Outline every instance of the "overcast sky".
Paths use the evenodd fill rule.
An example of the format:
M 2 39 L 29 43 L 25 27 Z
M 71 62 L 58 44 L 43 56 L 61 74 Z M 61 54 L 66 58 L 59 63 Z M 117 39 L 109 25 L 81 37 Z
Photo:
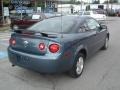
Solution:
M 82 0 L 83 1 L 88 2 L 92 2 L 94 0 Z M 102 3 L 107 0 L 100 0 L 101 4 Z M 78 0 L 78 1 L 82 1 L 80 0 Z
M 100 3 L 104 3 L 102 2 L 106 1 L 108 0 L 100 0 Z M 89 2 L 90 1 L 91 2 L 93 0 L 82 0 L 83 1 L 85 1 Z M 82 1 L 79 0 L 77 1 Z M 120 0 L 118 0 L 119 1 L 120 3 Z
M 81 0 L 87 2 L 92 2 L 92 0 Z M 106 0 L 100 0 L 100 2 L 104 2 Z M 69 0 L 61 0 L 64 1 L 71 1 Z M 77 1 L 82 1 L 80 0 L 79 0 Z
M 94 0 L 82 0 L 83 1 L 88 2 L 92 2 Z M 100 0 L 100 3 L 102 3 L 107 0 Z M 69 0 L 65 0 L 67 1 L 69 1 Z M 78 1 L 82 1 L 80 0 L 78 0 Z M 119 1 L 120 3 L 120 0 L 118 0 Z M 64 0 L 62 0 L 64 1 L 66 1 Z

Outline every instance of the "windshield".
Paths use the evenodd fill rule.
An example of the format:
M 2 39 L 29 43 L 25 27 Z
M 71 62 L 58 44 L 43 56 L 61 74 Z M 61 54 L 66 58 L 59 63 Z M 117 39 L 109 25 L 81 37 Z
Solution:
M 38 23 L 34 25 L 29 28 L 28 29 L 28 30 L 32 30 L 33 31 L 34 30 L 36 32 L 48 32 L 55 33 L 59 33 L 63 32 L 64 33 L 72 30 L 72 28 L 75 22 L 74 23 L 74 18 L 72 17 L 55 17 L 57 18 L 53 18 L 42 20 L 44 21 L 38 22 Z M 62 28 L 62 32 L 61 30 Z

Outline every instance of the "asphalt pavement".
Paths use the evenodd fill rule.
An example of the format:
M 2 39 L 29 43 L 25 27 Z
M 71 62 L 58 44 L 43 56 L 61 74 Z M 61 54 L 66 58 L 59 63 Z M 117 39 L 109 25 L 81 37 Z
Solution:
M 83 73 L 80 77 L 76 79 L 72 78 L 65 74 L 49 75 L 42 75 L 39 73 L 21 68 L 16 66 L 17 67 L 12 67 L 8 60 L 7 55 L 7 51 L 8 41 L 10 36 L 10 32 L 4 32 L 0 33 L 0 76 L 0 90 L 120 90 L 120 39 L 120 17 L 116 17 L 114 18 L 112 17 L 107 19 L 106 23 L 110 32 L 110 39 L 109 46 L 108 50 L 104 51 L 105 50 L 101 50 L 94 55 L 94 56 L 87 60 L 86 61 L 85 68 Z

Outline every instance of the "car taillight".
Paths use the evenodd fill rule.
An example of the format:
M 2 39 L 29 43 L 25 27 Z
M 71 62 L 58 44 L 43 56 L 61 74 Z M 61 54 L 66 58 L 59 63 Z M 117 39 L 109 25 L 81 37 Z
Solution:
M 42 50 L 46 49 L 45 48 L 45 44 L 44 43 L 40 43 L 39 45 L 39 49 Z
M 16 45 L 16 40 L 12 38 L 9 40 L 9 44 L 12 45 Z
M 60 46 L 57 44 L 51 44 L 49 47 L 49 51 L 53 53 L 56 53 L 60 50 Z

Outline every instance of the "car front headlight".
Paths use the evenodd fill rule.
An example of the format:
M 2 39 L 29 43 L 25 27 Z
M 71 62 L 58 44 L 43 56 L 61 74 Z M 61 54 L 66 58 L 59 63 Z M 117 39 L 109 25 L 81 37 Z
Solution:
M 13 28 L 15 30 L 16 30 L 20 28 L 16 25 L 14 25 Z

